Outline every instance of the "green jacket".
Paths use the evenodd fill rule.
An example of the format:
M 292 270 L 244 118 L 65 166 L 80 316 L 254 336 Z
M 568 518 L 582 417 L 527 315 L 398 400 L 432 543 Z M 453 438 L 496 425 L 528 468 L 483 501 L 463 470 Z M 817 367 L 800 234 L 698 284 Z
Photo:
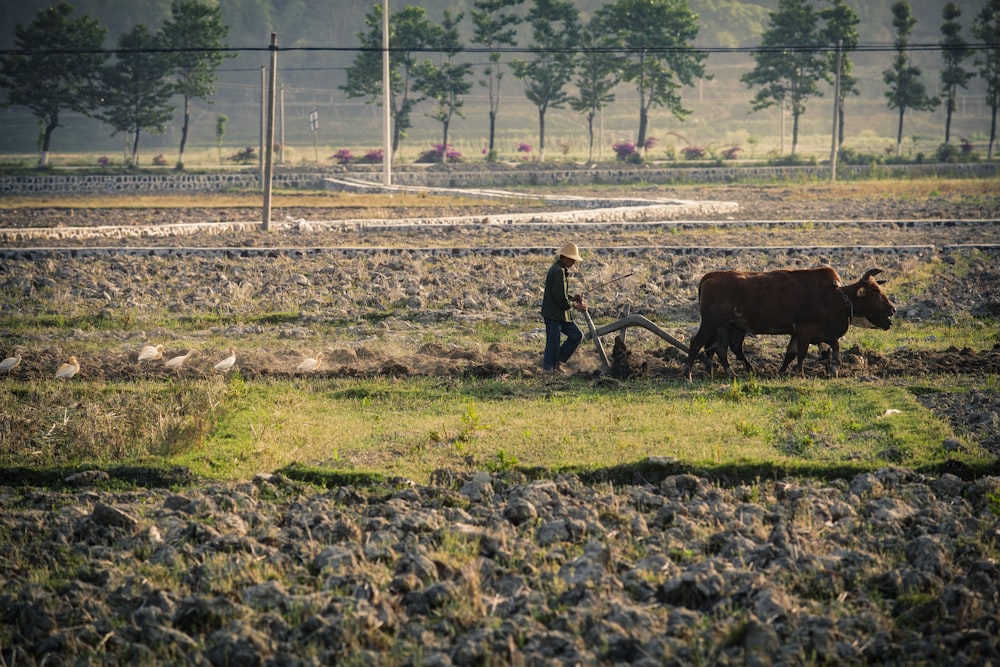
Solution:
M 571 321 L 571 303 L 568 290 L 568 271 L 556 260 L 549 269 L 546 276 L 541 311 L 543 318 L 566 322 Z

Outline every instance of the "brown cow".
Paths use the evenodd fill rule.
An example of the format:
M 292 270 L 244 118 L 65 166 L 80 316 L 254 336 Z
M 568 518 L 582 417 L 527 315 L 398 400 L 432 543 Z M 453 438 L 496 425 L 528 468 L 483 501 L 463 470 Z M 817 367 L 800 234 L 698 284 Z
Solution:
M 700 327 L 692 339 L 685 372 L 690 379 L 693 364 L 703 347 L 715 352 L 727 373 L 733 375 L 728 363 L 728 348 L 732 349 L 749 370 L 753 369 L 742 353 L 742 341 L 746 334 L 787 334 L 791 336 L 780 371 L 784 373 L 793 358 L 797 357 L 797 370 L 803 374 L 803 364 L 809 345 L 825 343 L 831 347 L 829 361 L 832 374 L 836 377 L 839 364 L 839 339 L 853 322 L 857 326 L 888 329 L 895 310 L 874 279 L 881 269 L 869 269 L 859 281 L 845 286 L 833 268 L 822 268 L 763 272 L 717 271 L 704 275 L 699 284 Z

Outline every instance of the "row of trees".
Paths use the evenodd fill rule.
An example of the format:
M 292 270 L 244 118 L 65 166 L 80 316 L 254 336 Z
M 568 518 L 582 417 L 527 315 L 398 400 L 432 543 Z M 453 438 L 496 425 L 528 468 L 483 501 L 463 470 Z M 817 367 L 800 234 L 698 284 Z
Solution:
M 540 158 L 544 160 L 546 111 L 568 105 L 587 116 L 592 159 L 594 139 L 593 122 L 602 109 L 614 102 L 614 88 L 624 82 L 635 86 L 640 100 L 636 146 L 646 149 L 651 108 L 662 107 L 679 120 L 691 113 L 682 104 L 681 89 L 709 76 L 703 66 L 708 54 L 693 47 L 698 31 L 697 18 L 685 0 L 615 0 L 597 10 L 584 26 L 571 0 L 533 0 L 525 13 L 518 11 L 526 0 L 473 0 L 471 16 L 475 28 L 472 44 L 489 55 L 480 83 L 489 93 L 489 157 L 495 156 L 494 141 L 502 80 L 506 67 L 523 83 L 525 96 L 537 108 Z M 792 155 L 796 152 L 800 119 L 810 98 L 822 95 L 821 83 L 837 84 L 838 146 L 843 145 L 846 99 L 859 93 L 849 54 L 859 48 L 858 15 L 844 0 L 829 0 L 829 6 L 817 11 L 809 0 L 779 0 L 753 56 L 756 66 L 740 78 L 750 89 L 757 89 L 751 104 L 754 111 L 779 106 L 792 116 Z M 961 9 L 955 1 L 943 6 L 940 48 L 944 60 L 940 97 L 929 95 L 920 70 L 909 58 L 909 38 L 915 23 L 908 1 L 892 4 L 895 52 L 891 66 L 884 71 L 887 105 L 898 112 L 897 157 L 901 148 L 905 112 L 934 110 L 943 99 L 947 109 L 945 144 L 949 143 L 952 114 L 958 89 L 967 87 L 974 73 L 963 65 L 972 58 L 986 83 L 987 101 L 992 110 L 989 153 L 992 157 L 1000 95 L 1000 0 L 991 0 L 972 21 L 972 33 L 981 44 L 978 49 L 961 37 Z M 443 124 L 442 146 L 447 146 L 450 120 L 462 113 L 462 96 L 471 89 L 471 67 L 455 63 L 464 46 L 458 43 L 456 25 L 464 18 L 446 13 L 442 25 L 433 24 L 423 9 L 410 5 L 390 16 L 391 75 L 389 100 L 393 129 L 391 146 L 394 153 L 412 122 L 412 112 L 421 101 L 430 100 L 436 110 L 429 115 Z M 382 9 L 378 4 L 366 18 L 368 29 L 358 34 L 362 49 L 348 70 L 344 93 L 372 104 L 382 104 Z M 531 58 L 515 58 L 506 64 L 504 56 L 516 50 L 517 26 L 526 21 L 533 41 L 525 48 Z M 429 50 L 440 54 L 438 61 L 422 57 Z
M 648 148 L 652 108 L 664 108 L 680 121 L 691 113 L 683 104 L 681 90 L 711 76 L 705 70 L 706 52 L 694 47 L 700 25 L 687 0 L 613 0 L 595 10 L 585 24 L 573 0 L 471 0 L 471 31 L 461 31 L 464 15 L 444 11 L 443 21 L 434 22 L 420 6 L 408 5 L 389 16 L 391 148 L 396 152 L 421 104 L 442 128 L 441 158 L 446 160 L 451 122 L 463 114 L 463 99 L 477 83 L 488 92 L 489 136 L 487 159 L 497 157 L 494 145 L 504 76 L 509 73 L 522 83 L 525 96 L 538 111 L 539 158 L 545 160 L 545 113 L 567 106 L 587 117 L 593 159 L 594 119 L 615 100 L 614 90 L 622 83 L 635 86 L 639 106 L 636 144 L 640 151 Z M 17 50 L 0 56 L 0 88 L 7 89 L 4 104 L 26 106 L 41 122 L 42 165 L 47 163 L 51 137 L 65 109 L 97 118 L 131 139 L 131 162 L 136 164 L 140 132 L 161 133 L 176 113 L 175 99 L 183 98 L 183 122 L 177 164 L 181 167 L 189 131 L 191 100 L 213 96 L 218 67 L 231 53 L 224 42 L 228 31 L 217 4 L 201 0 L 173 0 L 170 16 L 157 32 L 142 23 L 120 34 L 114 54 L 103 49 L 108 30 L 86 15 L 73 17 L 73 8 L 65 2 L 40 12 L 29 26 L 15 28 Z M 850 55 L 859 48 L 858 16 L 845 0 L 823 0 L 823 9 L 815 9 L 812 0 L 779 0 L 752 55 L 756 65 L 740 79 L 755 92 L 750 105 L 754 111 L 776 106 L 792 114 L 792 154 L 797 149 L 799 121 L 810 99 L 823 94 L 822 85 L 836 83 L 839 118 L 838 145 L 843 142 L 846 99 L 859 93 Z M 947 106 L 945 140 L 948 144 L 957 90 L 967 87 L 975 72 L 965 67 L 971 60 L 986 83 L 987 101 L 992 110 L 989 154 L 992 158 L 1000 93 L 1000 0 L 989 0 L 970 23 L 976 46 L 961 37 L 961 10 L 955 1 L 943 6 L 940 48 L 943 59 L 940 96 L 931 96 L 909 56 L 909 37 L 915 23 L 907 1 L 892 5 L 895 56 L 884 74 L 888 107 L 899 111 L 897 154 L 902 141 L 904 113 Z M 366 28 L 357 34 L 361 44 L 341 88 L 347 96 L 382 105 L 382 5 L 377 2 L 365 18 Z M 486 62 L 477 81 L 468 59 L 463 34 Z M 522 48 L 517 37 L 530 34 L 530 42 Z
M 41 166 L 47 165 L 52 135 L 60 124 L 60 114 L 67 109 L 107 122 L 115 134 L 123 133 L 131 139 L 131 164 L 137 163 L 140 133 L 162 133 L 175 114 L 174 99 L 179 96 L 183 101 L 183 121 L 177 165 L 181 168 L 190 126 L 192 99 L 208 99 L 214 92 L 217 67 L 230 55 L 223 50 L 228 27 L 224 24 L 218 7 L 195 0 L 174 0 L 170 16 L 156 33 L 141 23 L 120 35 L 113 59 L 103 46 L 108 32 L 97 20 L 85 15 L 73 17 L 74 9 L 66 1 L 41 11 L 29 25 L 15 27 L 16 46 L 22 53 L 13 53 L 0 57 L 0 86 L 7 91 L 6 105 L 27 106 L 41 123 Z

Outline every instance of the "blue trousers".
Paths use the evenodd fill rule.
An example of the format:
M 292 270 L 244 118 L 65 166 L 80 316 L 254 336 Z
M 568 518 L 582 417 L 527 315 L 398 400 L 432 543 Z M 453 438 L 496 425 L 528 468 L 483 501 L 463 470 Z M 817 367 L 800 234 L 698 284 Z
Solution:
M 583 338 L 582 332 L 573 321 L 565 322 L 544 318 L 546 331 L 546 344 L 543 359 L 543 369 L 547 371 L 555 369 L 557 364 L 567 362 L 573 354 Z M 561 343 L 561 335 L 566 335 L 566 340 Z

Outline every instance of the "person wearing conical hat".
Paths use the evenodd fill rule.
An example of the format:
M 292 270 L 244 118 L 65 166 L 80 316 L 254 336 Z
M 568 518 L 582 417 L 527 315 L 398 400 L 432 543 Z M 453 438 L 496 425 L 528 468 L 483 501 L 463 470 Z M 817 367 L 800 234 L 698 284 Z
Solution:
M 546 343 L 543 358 L 543 370 L 548 372 L 560 370 L 560 364 L 565 364 L 575 352 L 583 337 L 582 332 L 572 319 L 571 314 L 572 309 L 587 311 L 587 306 L 581 294 L 570 296 L 568 281 L 570 268 L 578 261 L 582 261 L 576 243 L 568 242 L 558 250 L 556 260 L 548 270 L 545 281 L 542 303 L 542 315 L 545 323 L 546 335 Z

